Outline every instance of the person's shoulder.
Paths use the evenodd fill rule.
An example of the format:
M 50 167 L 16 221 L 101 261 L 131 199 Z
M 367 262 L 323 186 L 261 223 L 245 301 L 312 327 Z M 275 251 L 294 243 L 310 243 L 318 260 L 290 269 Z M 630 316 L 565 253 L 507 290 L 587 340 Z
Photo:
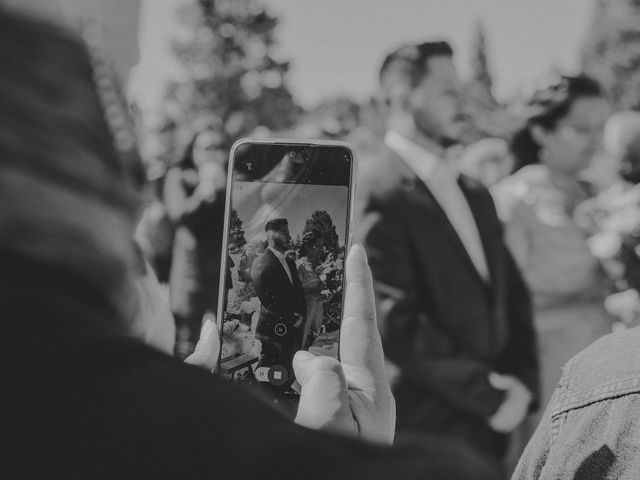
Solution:
M 613 371 L 622 372 L 624 371 L 637 373 L 640 377 L 640 327 L 633 328 L 612 333 L 600 338 L 576 356 L 573 361 L 581 367 L 582 371 L 588 369 L 592 366 L 597 364 L 604 368 L 608 368 Z
M 584 401 L 593 401 L 592 394 L 599 391 L 604 394 L 619 395 L 620 390 L 635 385 L 637 392 L 640 392 L 640 327 L 609 334 L 599 339 L 569 361 L 565 367 L 560 385 L 566 388 L 577 400 L 584 396 Z

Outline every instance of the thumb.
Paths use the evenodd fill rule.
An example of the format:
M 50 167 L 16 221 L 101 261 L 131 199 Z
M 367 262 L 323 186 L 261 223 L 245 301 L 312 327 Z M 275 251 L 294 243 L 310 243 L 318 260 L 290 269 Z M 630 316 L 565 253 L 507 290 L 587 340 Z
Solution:
M 489 382 L 494 389 L 503 390 L 508 390 L 511 385 L 511 380 L 507 376 L 499 374 L 495 372 L 491 372 L 488 377 Z
M 352 424 L 353 420 L 349 407 L 347 384 L 341 364 L 335 358 L 324 356 L 316 356 L 306 351 L 298 351 L 294 357 L 293 366 L 296 378 L 301 387 L 301 392 L 298 410 L 295 422 L 300 425 L 314 429 L 322 429 L 342 433 L 353 433 L 344 431 L 345 425 Z
M 183 361 L 189 364 L 199 366 L 208 370 L 212 370 L 216 365 L 220 351 L 220 338 L 216 321 L 212 318 L 207 318 L 202 327 L 200 338 L 193 353 Z

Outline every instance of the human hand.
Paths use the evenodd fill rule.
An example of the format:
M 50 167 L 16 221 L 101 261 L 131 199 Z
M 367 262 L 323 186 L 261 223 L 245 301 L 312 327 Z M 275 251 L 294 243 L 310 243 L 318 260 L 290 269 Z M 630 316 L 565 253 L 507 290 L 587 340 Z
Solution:
M 503 375 L 494 372 L 489 375 L 489 382 L 494 388 L 505 391 L 506 395 L 503 402 L 494 414 L 489 420 L 490 427 L 495 431 L 501 433 L 509 433 L 515 430 L 527 415 L 529 405 L 532 398 L 532 394 L 522 382 L 515 377 L 510 375 Z
M 207 318 L 202 327 L 200 337 L 193 353 L 187 357 L 183 362 L 204 368 L 211 371 L 216 367 L 220 351 L 220 341 L 217 324 L 213 318 Z
M 296 423 L 311 428 L 358 436 L 367 440 L 389 444 L 393 442 L 395 423 L 395 403 L 386 376 L 381 339 L 377 328 L 372 278 L 367 262 L 366 254 L 362 246 L 356 245 L 350 250 L 346 263 L 346 290 L 344 314 L 340 338 L 340 361 L 326 356 L 317 357 L 306 351 L 299 351 L 294 358 L 294 370 L 301 389 L 301 393 Z

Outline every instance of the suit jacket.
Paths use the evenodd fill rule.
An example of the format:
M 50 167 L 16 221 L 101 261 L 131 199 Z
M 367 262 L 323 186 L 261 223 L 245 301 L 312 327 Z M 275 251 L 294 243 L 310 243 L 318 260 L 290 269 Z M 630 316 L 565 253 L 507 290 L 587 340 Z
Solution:
M 487 425 L 487 420 L 501 404 L 504 393 L 493 388 L 488 381 L 489 372 L 496 371 L 517 376 L 535 394 L 537 390 L 537 362 L 529 293 L 503 241 L 502 230 L 491 196 L 483 186 L 468 178 L 462 178 L 460 184 L 477 224 L 491 278 L 490 285 L 481 278 L 456 232 L 430 190 L 395 153 L 385 147 L 379 155 L 364 160 L 359 184 L 360 190 L 356 236 L 366 247 L 374 278 L 379 325 L 387 358 L 401 371 L 395 389 L 397 404 L 398 429 L 448 434 L 465 439 L 484 449 L 496 449 L 496 437 Z
M 302 285 L 297 275 L 297 269 L 294 262 L 287 258 L 286 261 L 289 267 L 293 282 L 291 282 L 278 258 L 269 249 L 252 263 L 251 277 L 262 305 L 259 318 L 256 328 L 256 333 L 272 336 L 275 325 L 281 322 L 290 328 L 305 315 L 306 307 Z

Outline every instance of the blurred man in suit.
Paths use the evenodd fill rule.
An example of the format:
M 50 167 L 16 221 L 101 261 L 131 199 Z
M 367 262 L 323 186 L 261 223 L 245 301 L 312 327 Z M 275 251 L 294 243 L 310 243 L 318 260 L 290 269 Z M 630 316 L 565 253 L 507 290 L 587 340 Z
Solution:
M 293 382 L 292 358 L 301 345 L 306 307 L 303 290 L 298 277 L 295 263 L 284 255 L 290 247 L 291 239 L 286 218 L 279 218 L 268 221 L 265 226 L 268 244 L 268 249 L 252 263 L 251 276 L 261 303 L 261 309 L 256 328 L 256 337 L 261 343 L 262 348 L 260 361 L 258 367 L 268 367 L 276 370 L 269 374 L 270 383 L 277 387 L 286 388 Z
M 504 244 L 501 227 L 489 192 L 478 182 L 459 175 L 446 159 L 447 148 L 457 143 L 464 127 L 459 78 L 453 63 L 451 47 L 443 41 L 401 47 L 385 58 L 379 76 L 388 111 L 386 141 L 378 153 L 363 159 L 358 223 L 359 237 L 367 248 L 374 276 L 378 305 L 378 320 L 387 357 L 397 368 L 395 387 L 399 433 L 414 431 L 449 436 L 486 452 L 487 456 L 498 461 L 505 455 L 506 434 L 514 430 L 524 418 L 537 394 L 537 365 L 528 292 Z

